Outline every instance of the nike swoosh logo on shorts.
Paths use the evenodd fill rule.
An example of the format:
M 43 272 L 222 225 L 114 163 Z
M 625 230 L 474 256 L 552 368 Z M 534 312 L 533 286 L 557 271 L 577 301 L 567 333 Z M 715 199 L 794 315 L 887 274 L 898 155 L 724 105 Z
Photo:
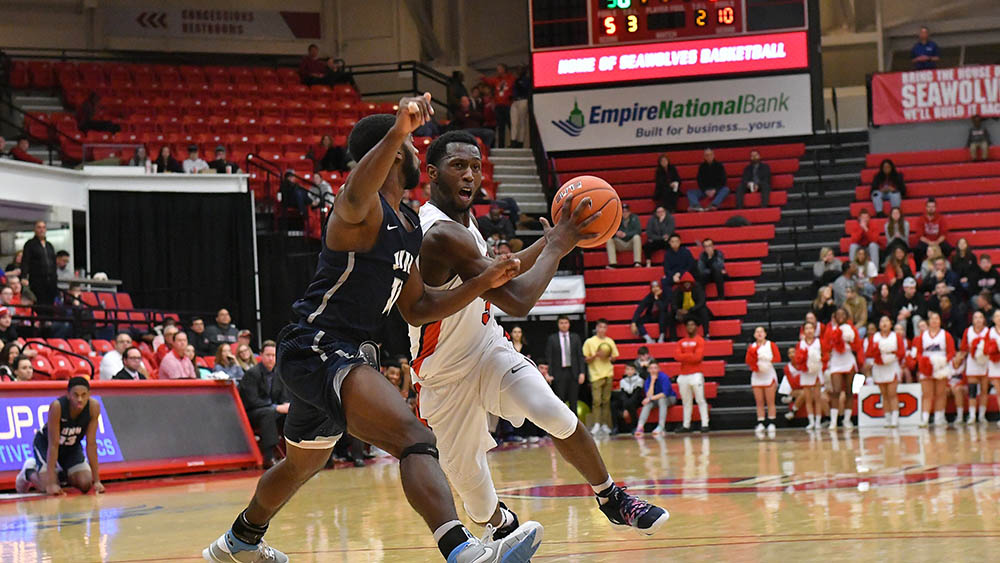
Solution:
M 390 231 L 395 229 L 398 228 L 398 225 L 392 225 L 387 227 L 387 230 Z

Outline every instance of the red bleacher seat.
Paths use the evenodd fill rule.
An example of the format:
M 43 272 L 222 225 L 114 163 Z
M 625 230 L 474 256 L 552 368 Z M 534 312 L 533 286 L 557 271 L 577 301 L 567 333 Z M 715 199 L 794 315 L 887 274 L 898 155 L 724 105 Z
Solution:
M 585 282 L 588 287 L 594 285 L 615 285 L 629 283 L 640 283 L 645 284 L 652 281 L 659 281 L 663 276 L 663 268 L 658 266 L 651 267 L 607 269 L 594 269 L 585 271 Z M 757 278 L 761 273 L 763 264 L 759 261 L 748 261 L 744 262 L 730 262 L 725 265 L 729 279 L 740 278 Z
M 624 361 L 636 359 L 637 355 L 637 351 L 639 347 L 646 346 L 654 357 L 661 358 L 670 358 L 675 356 L 676 352 L 676 343 L 670 342 L 665 343 L 637 344 L 622 344 L 617 346 L 620 354 L 619 359 Z M 705 356 L 712 358 L 727 357 L 732 355 L 733 346 L 731 340 L 720 340 L 712 339 L 705 342 Z
M 954 164 L 936 164 L 899 167 L 899 171 L 903 174 L 905 181 L 909 182 L 923 180 L 940 180 L 994 176 L 1000 176 L 1000 162 L 988 162 L 981 162 Z M 878 170 L 872 169 L 864 169 L 861 175 L 861 183 L 870 184 Z
M 591 322 L 604 318 L 612 322 L 617 321 L 630 320 L 634 314 L 635 308 L 634 304 L 626 305 L 610 305 L 588 306 L 586 310 L 586 319 Z M 744 316 L 747 312 L 747 300 L 708 300 L 707 305 L 716 318 Z
M 86 340 L 73 338 L 67 341 L 70 345 L 72 350 L 78 354 L 83 355 L 90 355 L 94 353 L 93 349 L 90 344 Z
M 32 359 L 32 364 L 34 371 L 34 375 L 33 379 L 51 379 L 54 373 L 55 369 L 48 357 L 40 353 Z
M 67 380 L 75 374 L 76 368 L 66 355 L 58 354 L 53 354 L 50 358 L 53 370 L 52 373 L 52 379 Z
M 645 167 L 651 169 L 655 167 L 662 152 L 647 152 L 634 154 L 560 158 L 555 160 L 557 170 L 585 172 L 595 170 L 622 168 Z M 749 162 L 749 149 L 754 148 L 760 151 L 762 159 L 766 161 L 784 158 L 799 158 L 805 151 L 805 143 L 793 143 L 790 144 L 767 145 L 727 148 L 714 149 L 716 159 L 723 162 Z M 673 165 L 690 164 L 699 164 L 703 159 L 703 149 L 680 151 L 666 151 Z
M 65 351 L 74 351 L 73 347 L 69 343 L 66 339 L 50 338 L 45 341 L 50 345 Z
M 716 248 L 724 253 L 727 260 L 759 259 L 768 256 L 768 242 L 751 242 L 742 244 L 717 244 Z M 586 268 L 604 268 L 608 265 L 607 254 L 603 249 L 599 251 L 584 252 L 584 264 Z M 654 263 L 662 263 L 663 251 L 657 251 L 649 258 Z M 696 247 L 688 247 L 696 259 L 700 254 L 701 250 Z
M 99 339 L 93 339 L 91 342 L 92 347 L 97 353 L 101 355 L 105 354 L 114 349 L 112 343 L 107 340 Z
M 703 376 L 707 378 L 719 378 L 724 377 L 726 361 L 722 360 L 707 360 L 702 363 Z M 659 365 L 662 371 L 673 377 L 679 374 L 680 365 L 678 362 L 660 361 Z M 625 363 L 618 363 L 614 365 L 614 378 L 617 380 L 624 376 Z
M 710 320 L 710 332 L 713 338 L 726 337 L 733 337 L 741 335 L 741 321 L 736 319 Z M 625 324 L 613 324 L 608 327 L 608 336 L 618 342 L 633 340 L 639 340 L 639 337 L 632 335 L 629 325 Z M 651 324 L 647 323 L 645 326 L 649 335 L 655 339 L 659 337 L 659 327 L 655 323 Z M 686 335 L 681 325 L 676 325 L 674 338 L 678 338 Z M 701 328 L 698 333 L 701 334 Z
M 628 302 L 635 303 L 645 297 L 649 290 L 646 285 L 632 286 L 597 287 L 587 288 L 586 297 L 586 304 L 593 304 L 619 302 Z M 742 280 L 738 281 L 729 281 L 725 283 L 726 295 L 730 297 L 739 297 L 752 296 L 754 292 L 755 282 L 751 280 Z M 716 296 L 717 292 L 714 284 L 710 284 L 705 288 L 706 296 L 711 298 Z
M 1000 181 L 995 177 L 993 178 L 980 178 L 915 182 L 906 184 L 906 198 L 925 197 L 937 197 L 976 194 L 1000 193 Z M 861 201 L 870 199 L 871 186 L 857 186 L 856 191 L 856 199 Z
M 935 198 L 938 212 L 946 215 L 950 213 L 1000 209 L 1000 194 L 942 197 Z M 923 213 L 926 205 L 927 198 L 907 198 L 902 201 L 901 209 L 906 216 L 916 216 Z M 871 212 L 872 206 L 871 202 L 855 202 L 850 205 L 851 216 L 856 217 L 862 209 L 867 209 Z
M 892 153 L 870 154 L 866 156 L 866 168 L 877 169 L 885 158 L 893 161 L 897 167 L 904 167 L 909 166 L 969 162 L 971 157 L 968 148 L 956 148 L 954 149 L 944 149 L 925 151 L 916 151 L 900 153 Z M 989 154 L 991 160 L 1000 160 L 1000 146 L 991 146 Z

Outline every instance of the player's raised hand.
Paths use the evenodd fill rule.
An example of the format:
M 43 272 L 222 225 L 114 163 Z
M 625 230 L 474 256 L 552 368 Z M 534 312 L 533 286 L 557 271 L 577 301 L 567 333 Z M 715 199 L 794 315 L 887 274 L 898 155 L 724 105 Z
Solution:
M 500 287 L 515 277 L 520 274 L 520 260 L 510 253 L 496 257 L 487 269 L 481 274 L 490 280 L 491 288 Z
M 602 212 L 598 211 L 587 216 L 593 205 L 591 197 L 584 197 L 579 199 L 571 196 L 564 201 L 559 220 L 546 234 L 548 244 L 555 244 L 564 254 L 568 253 L 581 241 L 598 237 L 597 233 L 585 233 L 584 229 L 601 216 Z
M 400 100 L 396 118 L 395 128 L 404 133 L 409 134 L 424 124 L 431 120 L 434 111 L 431 105 L 431 93 L 425 92 L 422 96 L 412 97 L 405 97 Z

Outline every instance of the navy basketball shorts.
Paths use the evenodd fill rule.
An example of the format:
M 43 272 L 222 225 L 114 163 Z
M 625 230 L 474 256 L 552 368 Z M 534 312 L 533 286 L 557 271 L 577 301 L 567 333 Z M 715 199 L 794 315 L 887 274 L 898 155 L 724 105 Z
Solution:
M 364 362 L 356 344 L 334 339 L 321 330 L 290 324 L 284 328 L 278 338 L 276 371 L 292 394 L 288 414 L 284 423 L 284 432 L 286 441 L 298 447 L 309 449 L 330 449 L 348 428 L 340 397 L 341 384 L 355 366 Z
M 56 471 L 57 477 L 61 485 L 66 484 L 68 475 L 82 471 L 90 472 L 90 466 L 86 461 L 82 444 L 78 443 L 74 446 L 59 446 Z M 47 470 L 47 462 L 48 440 L 40 432 L 36 432 L 33 441 L 33 449 L 37 471 L 41 473 Z

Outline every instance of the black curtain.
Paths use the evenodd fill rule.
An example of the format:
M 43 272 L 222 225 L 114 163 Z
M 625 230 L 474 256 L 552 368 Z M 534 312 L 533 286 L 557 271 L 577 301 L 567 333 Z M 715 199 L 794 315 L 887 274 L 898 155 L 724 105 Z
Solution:
M 261 291 L 262 332 L 265 339 L 273 339 L 284 325 L 295 320 L 291 305 L 303 295 L 315 272 L 321 247 L 319 241 L 307 239 L 301 236 L 289 236 L 284 233 L 267 233 L 258 236 L 258 254 Z
M 255 232 L 251 193 L 206 194 L 90 191 L 90 230 L 91 272 L 106 272 L 110 278 L 123 280 L 122 290 L 131 294 L 137 307 L 163 309 L 170 311 L 212 313 L 223 307 L 229 309 L 235 325 L 256 332 L 253 250 Z

